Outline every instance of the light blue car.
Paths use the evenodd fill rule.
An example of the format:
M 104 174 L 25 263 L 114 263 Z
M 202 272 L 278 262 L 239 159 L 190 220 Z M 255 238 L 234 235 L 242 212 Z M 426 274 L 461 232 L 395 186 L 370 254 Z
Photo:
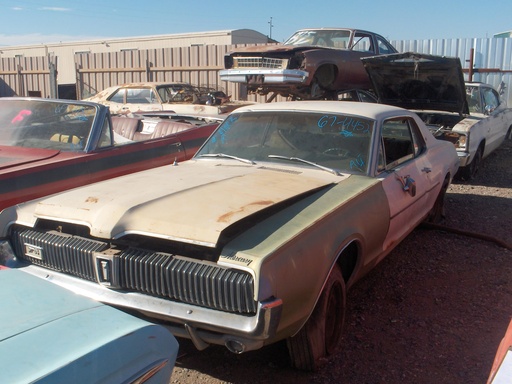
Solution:
M 134 383 L 168 383 L 177 357 L 178 343 L 172 334 L 162 326 L 149 323 L 108 306 L 83 297 L 39 278 L 18 270 L 0 269 L 0 383 Z

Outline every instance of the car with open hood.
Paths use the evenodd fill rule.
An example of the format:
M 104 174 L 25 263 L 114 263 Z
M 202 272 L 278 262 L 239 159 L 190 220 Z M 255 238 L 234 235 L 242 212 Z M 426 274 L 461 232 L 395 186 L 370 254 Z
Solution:
M 480 162 L 502 144 L 507 137 L 512 138 L 512 110 L 491 85 L 471 82 L 465 83 L 460 60 L 456 58 L 407 52 L 407 53 L 362 58 L 364 65 L 372 81 L 378 102 L 410 109 L 417 113 L 438 139 L 447 140 L 455 144 L 460 160 L 460 177 L 468 181 L 479 169 Z
M 0 210 L 14 204 L 102 180 L 191 158 L 197 150 L 218 125 L 220 120 L 208 120 L 192 117 L 183 118 L 170 114 L 163 116 L 111 117 L 108 108 L 99 104 L 81 101 L 33 98 L 0 98 Z
M 108 383 L 112 384 L 125 383 L 165 384 L 169 383 L 178 352 L 178 343 L 169 331 L 162 326 L 148 322 L 96 301 L 83 297 L 51 283 L 17 270 L 0 268 L 0 353 L 2 360 L 0 379 L 1 383 Z
M 459 165 L 454 145 L 445 141 L 436 140 L 416 114 L 403 109 L 374 103 L 331 101 L 299 101 L 262 104 L 237 109 L 227 117 L 191 160 L 117 178 L 5 209 L 0 215 L 0 263 L 38 276 L 94 299 L 138 312 L 168 325 L 175 336 L 189 338 L 199 350 L 211 344 L 220 344 L 237 353 L 254 350 L 281 340 L 287 340 L 293 366 L 302 369 L 314 369 L 338 348 L 341 339 L 347 289 L 380 261 L 422 221 L 442 218 L 445 193 Z
M 358 29 L 344 28 L 314 28 L 312 29 L 302 29 L 296 32 L 282 44 L 261 45 L 236 48 L 225 56 L 224 70 L 219 72 L 221 80 L 243 84 L 249 92 L 265 95 L 271 93 L 271 98 L 279 95 L 296 99 L 318 99 L 327 98 L 335 100 L 336 91 L 352 89 L 371 89 L 371 83 L 361 61 L 362 57 L 384 54 L 397 53 L 396 49 L 383 37 L 373 32 Z

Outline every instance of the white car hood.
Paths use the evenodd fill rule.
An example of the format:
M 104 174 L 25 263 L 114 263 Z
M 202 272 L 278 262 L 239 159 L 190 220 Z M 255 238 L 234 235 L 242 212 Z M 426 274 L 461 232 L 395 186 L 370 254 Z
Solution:
M 334 176 L 324 171 L 296 168 L 296 173 L 290 168 L 274 166 L 247 166 L 231 160 L 192 160 L 176 166 L 167 166 L 129 175 L 84 187 L 36 201 L 31 220 L 40 218 L 84 224 L 90 227 L 91 235 L 102 238 L 116 238 L 128 233 L 147 234 L 158 237 L 214 247 L 222 231 L 236 222 L 273 205 L 342 180 L 348 176 Z

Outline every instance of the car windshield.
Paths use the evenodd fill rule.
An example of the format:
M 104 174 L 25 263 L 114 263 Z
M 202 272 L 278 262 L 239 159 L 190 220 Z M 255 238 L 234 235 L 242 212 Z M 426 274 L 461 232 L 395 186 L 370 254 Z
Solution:
M 320 166 L 342 172 L 367 174 L 369 155 L 374 127 L 374 121 L 365 117 L 351 115 L 331 113 L 303 112 L 264 111 L 258 112 L 234 113 L 223 122 L 196 155 L 196 158 L 219 157 L 251 164 L 271 161 L 310 167 Z
M 88 139 L 96 113 L 96 107 L 76 103 L 42 99 L 0 99 L 0 145 L 7 146 L 15 146 L 37 148 L 55 149 L 67 151 L 76 151 L 83 150 Z
M 158 86 L 157 91 L 161 98 L 164 103 L 171 102 L 171 103 L 178 102 L 192 102 L 196 101 L 197 97 L 197 92 L 193 86 L 186 84 L 165 84 L 167 85 Z
M 297 32 L 284 42 L 285 45 L 302 46 L 317 46 L 344 49 L 349 47 L 351 32 L 350 30 L 302 30 Z

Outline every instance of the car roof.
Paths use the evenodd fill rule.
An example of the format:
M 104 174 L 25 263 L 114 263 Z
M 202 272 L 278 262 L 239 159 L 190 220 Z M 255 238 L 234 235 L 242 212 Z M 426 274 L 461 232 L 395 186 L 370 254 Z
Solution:
M 413 113 L 401 108 L 382 104 L 347 101 L 283 101 L 285 102 L 262 103 L 238 108 L 232 113 L 235 114 L 247 112 L 274 111 L 318 112 L 335 113 L 340 113 L 358 115 L 377 120 L 390 115 L 409 115 Z

